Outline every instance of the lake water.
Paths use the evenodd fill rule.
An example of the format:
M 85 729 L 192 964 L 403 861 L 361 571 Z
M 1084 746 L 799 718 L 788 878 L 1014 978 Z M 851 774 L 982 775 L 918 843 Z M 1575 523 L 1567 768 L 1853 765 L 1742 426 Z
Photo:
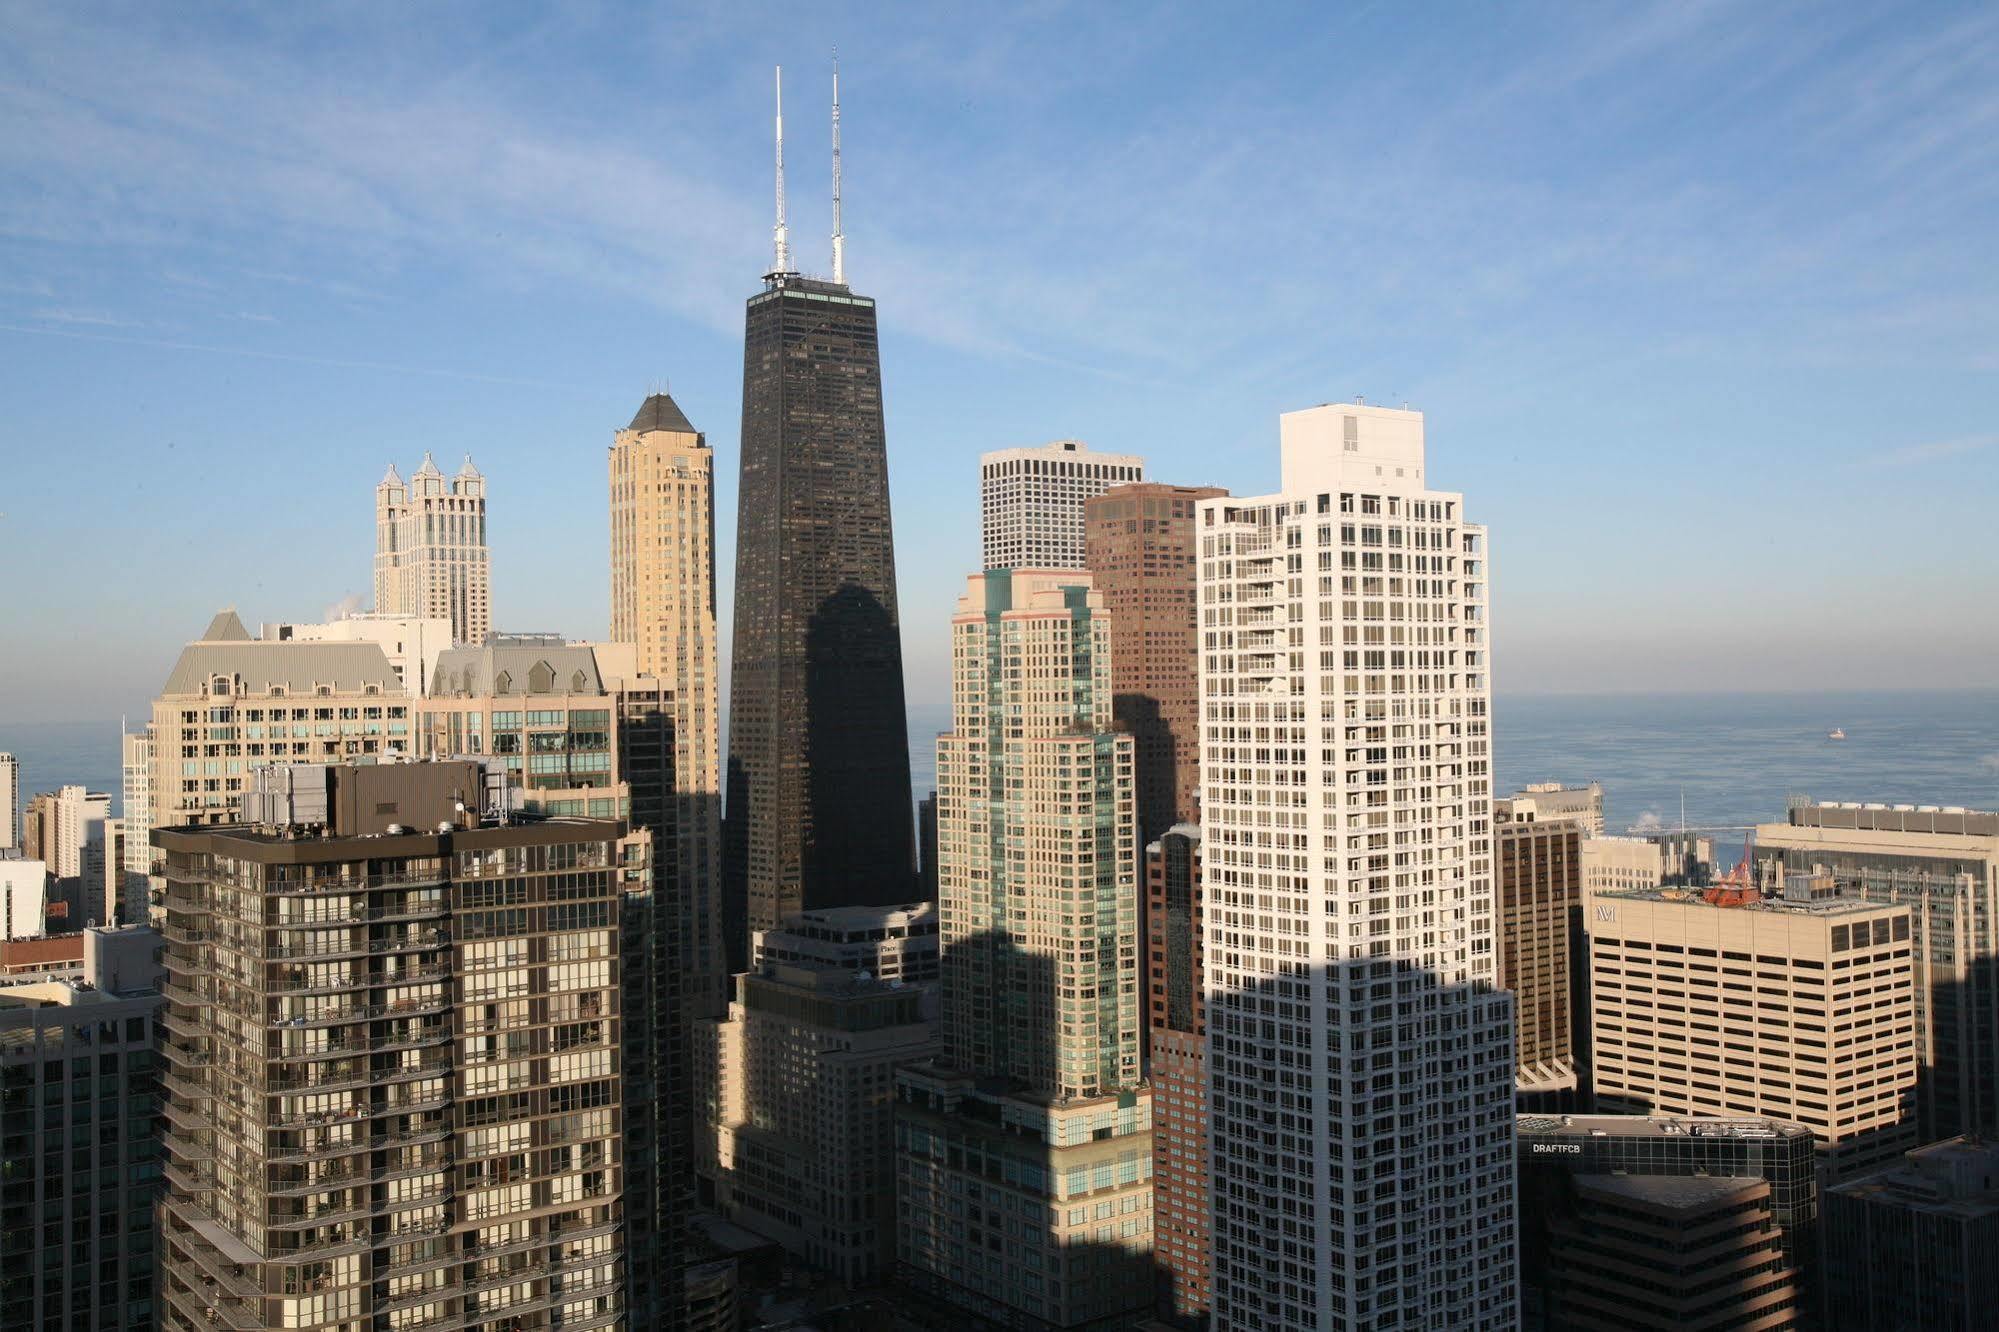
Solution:
M 1495 792 L 1503 794 L 1537 781 L 1601 782 L 1605 788 L 1607 830 L 1680 822 L 1683 794 L 1688 825 L 1728 828 L 1783 819 L 1789 797 L 1999 808 L 1999 690 L 1937 692 L 1539 696 L 1500 696 L 1494 702 Z M 913 783 L 921 794 L 934 785 L 934 734 L 949 725 L 948 709 L 911 709 Z M 1827 738 L 1835 727 L 1846 730 L 1846 741 Z
M 1606 788 L 1607 826 L 1618 831 L 1643 823 L 1677 824 L 1683 793 L 1688 824 L 1727 828 L 1783 818 L 1787 796 L 1999 808 L 1999 689 L 1982 691 L 1773 694 L 1501 696 L 1494 705 L 1495 790 L 1504 793 L 1536 780 L 1601 781 Z M 21 722 L 0 724 L 0 748 L 21 759 L 23 795 L 73 781 L 121 796 L 118 722 Z M 912 783 L 919 796 L 934 786 L 934 736 L 949 725 L 948 709 L 922 706 L 910 709 Z M 1835 726 L 1847 732 L 1845 742 L 1826 738 Z

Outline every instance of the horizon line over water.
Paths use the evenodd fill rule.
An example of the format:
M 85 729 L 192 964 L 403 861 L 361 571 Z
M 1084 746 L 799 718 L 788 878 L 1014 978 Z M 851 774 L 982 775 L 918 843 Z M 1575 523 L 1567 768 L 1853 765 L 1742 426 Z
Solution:
M 1689 826 L 1734 828 L 1785 819 L 1788 797 L 1999 808 L 1999 688 L 1989 689 L 1699 693 L 1496 694 L 1493 703 L 1493 792 L 1501 797 L 1533 781 L 1603 782 L 1607 831 L 1678 826 L 1683 791 Z M 109 792 L 122 815 L 122 778 L 118 720 L 22 721 L 0 723 L 0 750 L 20 759 L 22 797 L 71 783 Z M 949 705 L 917 704 L 907 709 L 914 798 L 934 787 L 934 736 L 949 727 Z M 1826 738 L 1834 727 L 1848 732 L 1845 742 Z M 1730 835 L 1717 834 L 1718 854 Z
M 1999 808 L 1999 688 L 1994 689 L 1543 694 L 1498 692 L 1493 698 L 1493 793 L 1501 797 L 1537 781 L 1604 784 L 1606 833 L 1679 826 L 1683 794 L 1687 826 L 1734 829 L 1786 820 L 1789 797 Z M 934 753 L 924 733 L 949 728 L 949 707 L 911 708 L 912 777 L 920 796 L 934 784 Z M 1717 855 L 1733 859 L 1730 833 L 1718 833 Z M 1827 738 L 1835 727 L 1848 732 L 1845 742 Z

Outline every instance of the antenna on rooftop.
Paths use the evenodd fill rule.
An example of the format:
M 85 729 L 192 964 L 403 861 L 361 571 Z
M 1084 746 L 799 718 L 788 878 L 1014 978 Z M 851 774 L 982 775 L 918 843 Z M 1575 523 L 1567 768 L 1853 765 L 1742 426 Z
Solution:
M 839 93 L 839 71 L 836 47 L 833 53 L 833 88 L 831 112 L 832 172 L 832 280 L 836 283 L 844 283 L 844 242 L 841 205 L 842 185 L 841 137 Z
M 775 163 L 775 189 L 776 219 L 774 229 L 774 272 L 780 274 L 790 273 L 791 268 L 785 208 L 782 106 L 782 71 L 780 65 L 776 69 Z

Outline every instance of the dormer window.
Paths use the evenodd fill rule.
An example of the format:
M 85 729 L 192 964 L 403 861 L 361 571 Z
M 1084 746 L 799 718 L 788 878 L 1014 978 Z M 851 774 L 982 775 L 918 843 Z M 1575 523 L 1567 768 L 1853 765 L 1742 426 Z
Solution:
M 529 692 L 538 694 L 551 692 L 554 684 L 555 673 L 550 665 L 544 661 L 539 661 L 530 669 L 529 682 Z
M 511 676 L 507 671 L 502 671 L 494 678 L 494 693 L 499 694 L 508 694 L 511 690 Z

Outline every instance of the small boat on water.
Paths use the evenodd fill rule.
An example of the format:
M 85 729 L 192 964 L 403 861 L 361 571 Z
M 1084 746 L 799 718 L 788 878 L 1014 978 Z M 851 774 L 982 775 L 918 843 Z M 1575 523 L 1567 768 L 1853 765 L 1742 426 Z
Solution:
M 1841 728 L 1835 728 L 1828 733 L 1828 739 L 1832 741 L 1843 741 L 1847 739 L 1847 733 Z

